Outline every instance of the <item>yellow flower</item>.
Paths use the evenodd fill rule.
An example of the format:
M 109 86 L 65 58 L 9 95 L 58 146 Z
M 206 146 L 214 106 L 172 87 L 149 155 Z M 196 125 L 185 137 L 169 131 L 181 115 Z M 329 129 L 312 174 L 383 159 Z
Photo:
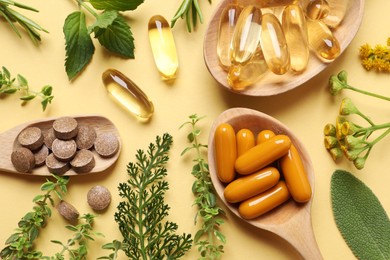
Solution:
M 362 45 L 359 50 L 359 54 L 361 58 L 365 59 L 369 57 L 372 53 L 372 49 L 370 45 L 366 43 L 367 44 Z

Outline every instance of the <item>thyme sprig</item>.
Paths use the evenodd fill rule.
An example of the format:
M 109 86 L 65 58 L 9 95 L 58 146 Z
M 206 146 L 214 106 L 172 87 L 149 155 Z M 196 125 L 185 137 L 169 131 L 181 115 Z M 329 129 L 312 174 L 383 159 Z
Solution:
M 32 20 L 10 7 L 10 6 L 19 8 L 25 10 L 36 12 L 38 12 L 38 10 L 30 6 L 25 5 L 11 0 L 0 0 L 0 16 L 3 16 L 5 20 L 9 23 L 15 33 L 21 38 L 21 33 L 15 23 L 18 23 L 27 33 L 34 44 L 37 45 L 41 40 L 40 33 L 38 32 L 42 31 L 47 33 L 48 31 L 43 28 L 38 24 Z
M 198 247 L 201 257 L 200 259 L 219 259 L 222 255 L 224 251 L 223 244 L 227 243 L 225 235 L 220 232 L 220 227 L 225 221 L 220 217 L 225 214 L 224 212 L 217 204 L 214 187 L 211 180 L 209 170 L 208 164 L 202 156 L 202 150 L 207 150 L 207 145 L 200 143 L 199 138 L 201 131 L 196 125 L 203 117 L 199 117 L 195 114 L 188 117 L 190 120 L 184 123 L 180 128 L 190 125 L 191 129 L 190 133 L 186 136 L 191 145 L 184 149 L 181 154 L 182 156 L 190 151 L 195 151 L 194 165 L 191 173 L 196 179 L 193 184 L 192 191 L 195 196 L 194 204 L 199 208 L 195 218 L 195 225 L 199 217 L 201 220 L 201 226 L 194 238 L 194 242 Z
M 203 14 L 200 6 L 198 0 L 183 0 L 180 6 L 171 20 L 171 27 L 173 28 L 175 24 L 179 18 L 184 19 L 185 19 L 188 32 L 190 32 L 197 27 L 198 19 L 199 18 L 200 23 L 203 23 Z M 207 1 L 211 4 L 213 2 L 210 0 Z
M 52 94 L 52 90 L 53 90 L 52 86 L 48 85 L 43 86 L 39 92 L 30 89 L 27 79 L 23 75 L 18 74 L 16 78 L 12 77 L 8 69 L 2 66 L 2 71 L 0 71 L 0 95 L 5 94 L 13 94 L 18 91 L 22 93 L 22 95 L 20 98 L 23 102 L 27 102 L 37 97 L 41 97 L 41 103 L 43 111 L 46 111 L 47 105 L 51 103 L 54 97 Z
M 125 201 L 120 202 L 117 208 L 118 210 L 114 216 L 123 237 L 122 241 L 116 240 L 102 247 L 115 251 L 107 257 L 102 257 L 99 259 L 116 259 L 118 250 L 123 250 L 129 259 L 177 259 L 181 257 L 191 248 L 192 242 L 191 235 L 187 234 L 177 235 L 178 224 L 164 220 L 168 216 L 170 207 L 164 201 L 165 194 L 169 187 L 168 182 L 164 180 L 167 173 L 165 166 L 169 158 L 168 153 L 172 144 L 172 135 L 165 134 L 161 137 L 157 135 L 155 143 L 151 143 L 148 148 L 147 153 L 143 150 L 137 150 L 135 163 L 131 162 L 127 165 L 127 170 L 129 177 L 128 181 L 119 184 L 119 194 Z
M 66 177 L 61 177 L 53 175 L 55 182 L 48 180 L 42 185 L 40 189 L 45 194 L 38 195 L 33 199 L 34 205 L 33 209 L 24 216 L 18 223 L 18 227 L 12 235 L 5 242 L 6 247 L 1 250 L 0 255 L 1 259 L 38 259 L 42 257 L 42 252 L 38 251 L 34 249 L 34 241 L 38 236 L 40 232 L 40 229 L 44 227 L 49 217 L 51 217 L 52 211 L 51 209 L 54 205 L 53 193 L 60 199 L 63 199 L 63 197 L 67 192 L 67 184 L 69 179 Z
M 77 225 L 67 225 L 66 228 L 73 232 L 74 232 L 74 236 L 65 243 L 57 240 L 52 240 L 53 243 L 61 245 L 63 249 L 52 257 L 44 257 L 44 259 L 57 260 L 61 260 L 65 259 L 65 253 L 69 253 L 69 259 L 80 260 L 87 259 L 88 250 L 87 241 L 94 241 L 93 235 L 103 236 L 101 233 L 93 231 L 93 223 L 96 216 L 88 213 L 79 218 L 86 223 L 81 223 Z

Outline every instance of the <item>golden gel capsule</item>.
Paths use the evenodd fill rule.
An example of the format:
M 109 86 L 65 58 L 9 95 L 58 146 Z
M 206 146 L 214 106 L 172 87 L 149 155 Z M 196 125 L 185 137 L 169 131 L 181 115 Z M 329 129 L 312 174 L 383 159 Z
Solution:
M 325 0 L 310 0 L 307 5 L 306 8 L 306 16 L 314 20 L 320 20 L 328 16 L 329 12 L 329 6 L 327 1 Z
M 242 64 L 232 64 L 228 70 L 227 81 L 232 90 L 241 91 L 245 89 L 249 86 L 259 81 L 269 70 L 260 47 L 259 46 L 253 57 L 247 62 Z
M 259 132 L 257 136 L 256 143 L 257 144 L 263 143 L 264 142 L 275 136 L 275 133 L 273 131 L 269 130 L 263 130 Z
M 118 104 L 122 106 L 133 115 L 134 115 L 139 119 L 143 121 L 149 120 L 153 114 L 154 108 L 153 104 L 148 98 L 144 92 L 133 82 L 127 77 L 123 74 L 117 70 L 113 69 L 108 69 L 103 73 L 102 78 L 104 84 L 107 90 Z
M 349 0 L 327 0 L 327 1 L 329 8 L 329 14 L 321 20 L 328 26 L 333 29 L 338 27 L 340 25 L 344 18 L 349 7 L 351 1 Z
M 287 45 L 286 39 L 281 25 L 279 21 L 276 16 L 270 13 L 265 13 L 262 18 L 261 35 L 260 43 L 263 51 L 264 57 L 270 70 L 276 74 L 281 75 L 285 73 L 289 70 L 290 66 L 290 58 Z
M 309 58 L 309 53 L 308 36 L 307 27 L 305 19 L 305 15 L 303 11 L 299 5 L 288 5 L 284 10 L 282 16 L 282 26 L 286 40 L 289 52 L 290 58 L 290 68 L 295 72 L 301 72 L 305 70 L 307 66 Z
M 240 203 L 238 211 L 241 217 L 248 220 L 256 218 L 268 212 L 277 207 L 285 202 L 290 198 L 290 194 L 284 181 L 279 181 L 279 183 L 270 189 L 256 196 L 244 201 Z
M 235 171 L 234 166 L 237 155 L 236 135 L 234 129 L 230 124 L 226 123 L 221 123 L 216 129 L 214 135 L 215 160 L 216 160 L 217 175 L 220 181 L 224 183 L 228 183 L 234 180 L 235 176 Z
M 307 17 L 308 37 L 309 45 L 311 50 L 315 53 L 318 58 L 324 62 L 331 62 L 335 60 L 340 54 L 340 46 L 338 40 L 334 36 L 332 32 L 322 21 L 318 20 L 313 20 Z
M 231 64 L 230 57 L 230 47 L 232 40 L 234 31 L 237 21 L 242 9 L 240 5 L 234 4 L 228 4 L 221 13 L 218 30 L 217 49 L 217 53 L 220 65 L 224 70 L 228 70 Z
M 280 178 L 280 173 L 276 168 L 272 167 L 267 167 L 259 171 L 250 175 L 238 178 L 227 185 L 224 191 L 224 198 L 230 203 L 235 203 L 243 201 L 259 194 L 271 188 L 277 184 Z
M 254 135 L 252 131 L 248 129 L 241 129 L 237 132 L 236 136 L 237 146 L 237 156 L 239 156 L 241 155 L 250 149 L 255 146 L 255 140 Z
M 262 16 L 260 9 L 255 7 L 251 5 L 248 5 L 242 10 L 237 22 L 234 32 L 230 51 L 231 59 L 231 64 L 242 64 L 248 62 L 254 55 L 258 47 L 260 38 L 260 32 Z
M 168 23 L 165 18 L 159 15 L 154 15 L 156 16 L 151 17 L 148 24 L 148 29 L 149 39 L 153 54 L 156 65 L 163 79 L 167 80 L 176 78 L 176 73 L 178 69 L 179 64 L 174 40 L 172 32 L 170 27 Z

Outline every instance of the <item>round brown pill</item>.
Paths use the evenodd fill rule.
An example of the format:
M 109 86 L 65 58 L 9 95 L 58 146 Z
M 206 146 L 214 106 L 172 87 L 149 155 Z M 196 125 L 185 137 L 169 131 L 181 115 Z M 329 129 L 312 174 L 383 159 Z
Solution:
M 40 149 L 34 152 L 35 162 L 35 166 L 41 166 L 45 164 L 46 159 L 49 154 L 49 150 L 46 145 L 42 145 Z
M 33 153 L 28 149 L 24 147 L 20 147 L 18 148 L 12 152 L 11 157 L 11 161 L 17 171 L 20 172 L 26 173 L 31 171 L 35 166 L 35 158 Z
M 119 148 L 119 141 L 117 137 L 117 136 L 112 133 L 104 133 L 99 135 L 98 135 L 94 144 L 95 149 L 97 153 L 103 157 L 111 157 L 115 155 Z
M 56 138 L 54 131 L 53 127 L 52 129 L 51 127 L 50 129 L 46 131 L 43 133 L 44 139 L 44 144 L 51 150 L 52 148 L 52 144 L 53 142 Z
M 40 128 L 36 127 L 28 127 L 23 130 L 22 130 L 18 136 L 18 141 L 22 146 L 31 150 L 35 150 L 39 149 L 42 145 L 44 140 L 42 132 Z
M 56 137 L 63 140 L 68 140 L 73 138 L 77 135 L 78 131 L 78 124 L 77 120 L 71 117 L 62 117 L 57 119 L 53 122 L 53 126 L 54 132 Z
M 66 219 L 69 221 L 75 221 L 77 220 L 79 216 L 79 212 L 77 210 L 74 206 L 67 202 L 62 200 L 57 206 L 57 209 L 60 215 L 61 215 Z
M 93 146 L 97 136 L 94 128 L 86 125 L 83 125 L 79 127 L 78 133 L 75 139 L 77 146 L 78 149 L 91 149 Z
M 53 153 L 52 153 L 48 155 L 45 162 L 49 172 L 54 174 L 61 175 L 67 172 L 70 168 L 70 167 L 69 163 L 65 162 L 62 162 L 56 159 Z
M 76 153 L 77 149 L 76 143 L 73 139 L 69 140 L 67 140 L 55 139 L 52 144 L 52 151 L 54 155 L 58 160 L 67 162 L 73 159 Z
M 95 210 L 102 210 L 106 209 L 109 205 L 111 201 L 111 195 L 109 191 L 106 187 L 98 185 L 92 188 L 88 191 L 87 197 L 87 201 L 91 208 Z
M 74 170 L 75 171 L 79 173 L 83 173 L 90 172 L 95 166 L 95 161 L 93 153 L 89 150 L 85 149 L 82 149 L 77 152 L 75 156 L 70 162 L 70 164 Z

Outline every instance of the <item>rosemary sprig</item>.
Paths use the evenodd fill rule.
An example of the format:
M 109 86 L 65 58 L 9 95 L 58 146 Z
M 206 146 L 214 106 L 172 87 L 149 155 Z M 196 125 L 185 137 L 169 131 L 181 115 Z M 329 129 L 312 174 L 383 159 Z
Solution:
M 12 235 L 5 242 L 6 247 L 1 250 L 0 255 L 0 259 L 38 259 L 42 257 L 42 252 L 34 250 L 34 241 L 38 236 L 41 228 L 43 228 L 52 213 L 51 209 L 54 205 L 54 200 L 52 197 L 53 192 L 59 199 L 63 199 L 63 195 L 67 193 L 67 188 L 68 178 L 66 177 L 53 176 L 57 182 L 53 182 L 48 179 L 41 187 L 41 191 L 45 192 L 43 195 L 38 195 L 33 199 L 34 205 L 33 209 L 24 216 L 18 223 L 18 227 Z
M 32 7 L 10 0 L 0 0 L 0 16 L 3 16 L 4 18 L 9 24 L 17 35 L 21 38 L 21 33 L 15 23 L 18 23 L 27 33 L 34 44 L 37 45 L 41 40 L 39 31 L 49 32 L 43 28 L 38 24 L 32 20 L 11 8 L 10 6 L 16 7 L 22 9 L 35 12 L 39 12 L 38 10 Z
M 60 252 L 56 253 L 54 257 L 43 257 L 46 259 L 56 260 L 60 260 L 65 259 L 65 253 L 68 252 L 70 259 L 78 260 L 87 259 L 88 250 L 87 243 L 89 241 L 94 241 L 93 235 L 103 236 L 102 234 L 97 232 L 93 232 L 93 221 L 96 216 L 88 213 L 79 218 L 86 222 L 76 225 L 77 226 L 71 225 L 67 225 L 66 228 L 74 232 L 74 236 L 65 243 L 57 240 L 52 240 L 53 243 L 58 244 L 62 246 L 62 250 Z
M 191 32 L 193 28 L 194 29 L 195 29 L 197 25 L 198 19 L 199 18 L 200 23 L 203 23 L 203 16 L 201 8 L 199 4 L 198 0 L 183 0 L 183 1 L 178 9 L 175 14 L 171 21 L 171 27 L 173 28 L 176 22 L 179 18 L 184 19 L 185 19 L 187 27 L 188 32 Z M 210 0 L 207 1 L 211 4 L 213 2 Z
M 191 248 L 192 240 L 190 234 L 176 235 L 178 224 L 163 220 L 168 216 L 170 207 L 164 201 L 164 197 L 166 192 L 169 188 L 168 182 L 164 180 L 167 173 L 165 166 L 169 158 L 168 153 L 172 144 L 172 136 L 166 133 L 161 137 L 157 135 L 155 143 L 151 143 L 147 151 L 142 150 L 138 150 L 136 154 L 137 163 L 130 162 L 127 167 L 129 178 L 127 182 L 119 184 L 119 195 L 126 200 L 120 202 L 117 208 L 118 210 L 114 216 L 123 237 L 122 241 L 114 241 L 103 246 L 103 248 L 114 250 L 114 253 L 107 257 L 102 257 L 99 259 L 116 259 L 118 250 L 123 250 L 129 259 L 177 259 L 181 257 Z
M 54 97 L 52 94 L 52 86 L 48 85 L 43 86 L 39 92 L 30 89 L 26 78 L 19 74 L 18 73 L 17 78 L 11 77 L 11 74 L 7 68 L 3 67 L 1 72 L 0 70 L 0 96 L 3 94 L 13 94 L 18 91 L 24 94 L 20 98 L 23 102 L 27 102 L 39 96 L 41 99 L 41 105 L 44 112 L 47 106 L 47 105 L 51 103 Z
M 192 144 L 185 148 L 181 154 L 182 156 L 190 151 L 195 151 L 196 156 L 194 160 L 195 164 L 192 170 L 192 174 L 196 179 L 193 184 L 192 191 L 195 196 L 194 204 L 199 208 L 195 220 L 195 225 L 199 216 L 201 219 L 201 226 L 194 237 L 194 241 L 197 246 L 201 256 L 201 259 L 219 259 L 223 253 L 223 246 L 226 242 L 226 236 L 219 231 L 220 227 L 224 222 L 221 216 L 225 214 L 223 210 L 217 205 L 214 187 L 211 180 L 209 172 L 208 163 L 203 158 L 201 150 L 208 148 L 207 145 L 201 144 L 198 139 L 202 131 L 195 126 L 204 117 L 198 117 L 196 114 L 189 116 L 189 120 L 179 127 L 181 128 L 190 124 L 191 132 L 187 135 L 188 141 Z

